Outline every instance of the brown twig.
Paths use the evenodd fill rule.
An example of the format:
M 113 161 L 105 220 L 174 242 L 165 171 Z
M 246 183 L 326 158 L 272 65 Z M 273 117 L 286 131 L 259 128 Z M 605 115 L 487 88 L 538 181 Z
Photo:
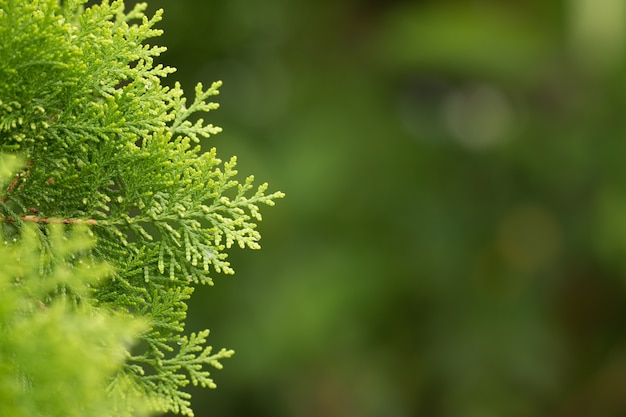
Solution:
M 24 173 L 17 173 L 12 181 L 7 188 L 7 196 L 2 197 L 2 201 L 4 202 L 8 201 L 8 194 L 10 194 L 15 188 L 20 180 L 24 177 L 29 177 L 30 175 L 30 170 L 27 169 Z M 31 166 L 34 164 L 30 161 L 26 163 L 27 166 Z
M 29 222 L 47 224 L 85 224 L 94 226 L 98 224 L 97 220 L 93 219 L 85 219 L 63 218 L 44 218 L 32 215 L 26 215 L 18 218 L 22 221 Z M 15 218 L 8 216 L 4 216 L 0 215 L 0 221 L 10 222 L 14 222 L 17 220 Z

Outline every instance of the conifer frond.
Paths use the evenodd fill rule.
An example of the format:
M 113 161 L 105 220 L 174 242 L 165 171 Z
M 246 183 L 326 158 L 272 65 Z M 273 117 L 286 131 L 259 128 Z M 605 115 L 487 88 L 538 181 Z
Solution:
M 113 271 L 107 265 L 93 261 L 87 254 L 93 242 L 88 229 L 59 225 L 49 225 L 47 234 L 43 237 L 35 224 L 28 224 L 8 240 L 5 233 L 0 233 L 0 355 L 0 416 L 40 416 L 97 417 L 105 415 L 144 415 L 148 409 L 139 397 L 125 399 L 122 391 L 114 390 L 107 393 L 111 378 L 121 372 L 128 349 L 146 327 L 141 321 L 94 306 L 88 293 Z
M 110 392 L 136 389 L 132 395 L 148 397 L 154 409 L 192 415 L 188 396 L 182 389 L 190 382 L 213 388 L 206 366 L 221 367 L 219 360 L 230 356 L 233 351 L 223 350 L 214 355 L 206 345 L 207 330 L 185 336 L 186 303 L 196 283 L 213 284 L 213 273 L 233 274 L 226 251 L 234 245 L 258 250 L 260 235 L 256 227 L 261 218 L 260 205 L 272 205 L 283 193 L 267 193 L 267 184 L 256 187 L 252 175 L 239 182 L 235 157 L 223 163 L 214 148 L 202 153 L 199 143 L 222 130 L 196 116 L 219 107 L 209 100 L 219 93 L 220 81 L 206 89 L 198 83 L 193 101 L 189 104 L 178 82 L 171 89 L 161 83 L 174 69 L 153 62 L 166 48 L 146 43 L 162 34 L 155 26 L 161 20 L 162 10 L 148 18 L 143 2 L 126 11 L 123 1 L 118 0 L 84 8 L 84 0 L 65 1 L 49 0 L 0 0 L 0 152 L 7 153 L 0 160 L 0 225 L 7 239 L 19 238 L 29 229 L 35 233 L 39 247 L 37 268 L 40 274 L 52 274 L 59 264 L 71 264 L 76 272 L 94 275 L 81 267 L 82 258 L 66 259 L 77 248 L 68 246 L 65 253 L 56 247 L 60 231 L 88 228 L 95 241 L 88 253 L 93 262 L 85 265 L 109 265 L 112 277 L 84 287 L 59 277 L 51 282 L 78 303 L 85 299 L 96 309 L 113 310 L 139 317 L 148 325 L 140 335 L 144 352 L 131 352 L 122 372 L 111 381 Z

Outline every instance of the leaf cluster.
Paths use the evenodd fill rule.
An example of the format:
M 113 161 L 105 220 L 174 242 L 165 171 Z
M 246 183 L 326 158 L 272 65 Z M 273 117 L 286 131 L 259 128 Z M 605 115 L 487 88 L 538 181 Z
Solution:
M 113 388 L 111 382 L 126 359 L 128 349 L 147 327 L 142 321 L 95 306 L 92 294 L 97 285 L 113 272 L 109 265 L 96 261 L 88 253 L 94 242 L 93 235 L 84 225 L 71 228 L 58 224 L 48 225 L 45 238 L 35 224 L 26 224 L 18 235 L 8 240 L 6 235 L 0 236 L 0 257 L 2 264 L 0 271 L 0 395 L 0 415 L 18 417 L 68 416 L 143 415 L 149 410 L 147 402 L 138 396 L 128 396 L 122 389 L 124 385 L 122 381 Z M 5 155 L 1 159 L 0 181 L 10 179 L 18 163 L 17 158 Z
M 33 0 L 0 0 L 0 153 L 22 155 L 22 168 L 0 167 L 3 174 L 10 173 L 0 203 L 0 221 L 5 238 L 20 240 L 26 229 L 36 233 L 42 246 L 53 253 L 59 243 L 51 237 L 62 224 L 67 231 L 84 225 L 95 238 L 88 255 L 95 261 L 110 265 L 110 277 L 93 286 L 87 295 L 75 293 L 73 300 L 86 300 L 95 308 L 141 318 L 146 326 L 139 336 L 140 345 L 127 355 L 113 383 L 147 399 L 155 410 L 193 415 L 188 395 L 182 389 L 189 383 L 215 387 L 205 366 L 221 367 L 220 361 L 234 352 L 223 349 L 214 354 L 206 344 L 207 331 L 184 335 L 187 304 L 195 283 L 212 284 L 213 272 L 233 274 L 226 251 L 234 245 L 258 250 L 260 235 L 255 225 L 261 220 L 260 205 L 272 205 L 283 193 L 267 194 L 267 183 L 255 187 L 252 175 L 241 182 L 237 179 L 236 158 L 221 162 L 214 148 L 203 153 L 198 142 L 221 131 L 195 115 L 219 107 L 208 100 L 218 94 L 219 81 L 206 89 L 198 83 L 193 101 L 188 103 L 179 84 L 167 88 L 161 80 L 175 70 L 154 62 L 164 48 L 147 43 L 162 33 L 153 27 L 161 19 L 162 10 L 148 19 L 144 2 L 127 11 L 122 1 L 106 2 L 85 9 L 83 1 Z M 39 263 L 39 274 L 48 273 L 66 262 L 63 257 Z

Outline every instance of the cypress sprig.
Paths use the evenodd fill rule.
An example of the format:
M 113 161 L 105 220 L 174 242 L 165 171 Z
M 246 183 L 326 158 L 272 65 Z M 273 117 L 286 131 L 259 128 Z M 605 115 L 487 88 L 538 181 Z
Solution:
M 0 0 L 0 152 L 4 152 L 0 170 L 5 185 L 0 196 L 0 225 L 6 239 L 20 241 L 25 229 L 36 232 L 41 243 L 38 267 L 41 274 L 54 270 L 57 264 L 74 264 L 65 257 L 53 256 L 59 230 L 66 234 L 77 228 L 88 228 L 95 242 L 88 252 L 89 259 L 110 266 L 110 278 L 99 281 L 86 292 L 66 287 L 76 301 L 85 300 L 95 309 L 140 318 L 145 325 L 139 337 L 143 351 L 126 351 L 126 359 L 110 383 L 109 392 L 119 392 L 121 386 L 133 396 L 148 399 L 154 410 L 193 415 L 189 395 L 182 390 L 189 382 L 208 387 L 215 387 L 206 366 L 221 368 L 220 360 L 231 356 L 233 351 L 223 349 L 214 354 L 206 344 L 207 330 L 185 335 L 186 303 L 193 291 L 193 284 L 213 284 L 213 273 L 233 274 L 226 251 L 234 245 L 258 250 L 260 235 L 256 227 L 261 218 L 260 208 L 283 196 L 282 192 L 267 193 L 267 183 L 255 187 L 253 175 L 240 182 L 234 157 L 223 163 L 214 147 L 205 153 L 198 144 L 222 130 L 196 116 L 219 108 L 211 99 L 219 93 L 221 82 L 214 82 L 206 89 L 198 83 L 193 101 L 189 104 L 178 82 L 168 88 L 161 81 L 175 70 L 154 61 L 166 48 L 147 43 L 162 33 L 155 27 L 164 13 L 159 10 L 149 19 L 144 2 L 127 11 L 120 0 L 85 8 L 84 1 L 32 0 Z

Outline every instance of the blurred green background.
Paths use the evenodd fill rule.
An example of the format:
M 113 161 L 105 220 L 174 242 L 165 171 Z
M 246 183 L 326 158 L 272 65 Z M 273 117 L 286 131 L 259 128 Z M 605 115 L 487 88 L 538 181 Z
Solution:
M 193 390 L 196 415 L 216 417 L 420 417 L 625 416 L 626 407 L 626 3 L 621 0 L 437 0 L 226 0 L 151 0 L 149 9 L 165 8 L 164 35 L 158 42 L 170 48 L 161 61 L 179 69 L 170 81 L 179 80 L 190 94 L 196 82 L 224 81 L 219 109 L 209 117 L 225 131 L 208 142 L 224 159 L 237 154 L 242 175 L 252 174 L 288 196 L 266 212 L 261 228 L 264 248 L 260 252 L 232 251 L 236 277 L 217 277 L 215 287 L 198 289 L 190 309 L 189 331 L 211 327 L 210 344 L 236 349 L 237 355 L 214 373 L 218 390 Z

